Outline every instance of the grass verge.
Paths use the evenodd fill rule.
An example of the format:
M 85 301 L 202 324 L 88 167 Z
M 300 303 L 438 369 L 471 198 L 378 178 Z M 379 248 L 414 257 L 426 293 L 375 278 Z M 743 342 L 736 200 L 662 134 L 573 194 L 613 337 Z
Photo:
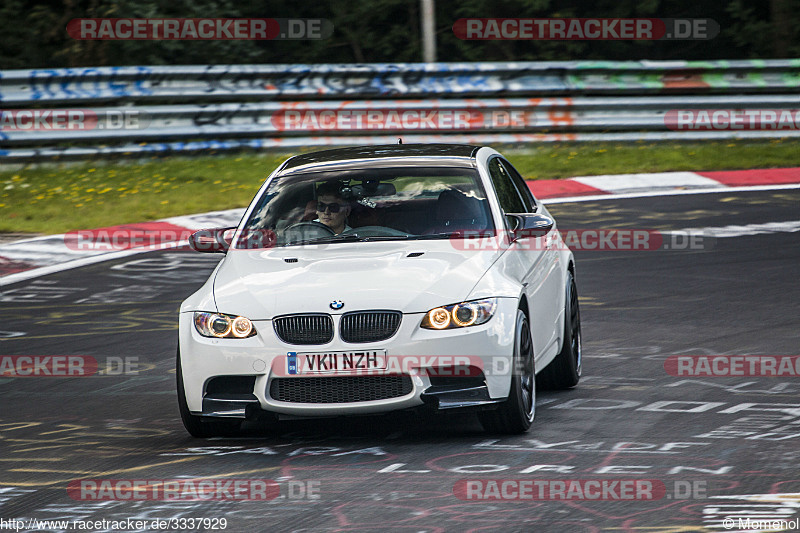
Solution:
M 72 230 L 146 221 L 173 216 L 246 206 L 267 175 L 289 155 L 268 153 L 264 155 L 246 154 L 189 158 L 162 158 L 144 162 L 97 162 L 89 164 L 33 167 L 14 171 L 0 171 L 0 232 L 60 233 Z M 800 166 L 800 140 L 785 140 L 687 143 L 618 143 L 531 145 L 501 150 L 528 180 L 641 172 L 722 170 Z

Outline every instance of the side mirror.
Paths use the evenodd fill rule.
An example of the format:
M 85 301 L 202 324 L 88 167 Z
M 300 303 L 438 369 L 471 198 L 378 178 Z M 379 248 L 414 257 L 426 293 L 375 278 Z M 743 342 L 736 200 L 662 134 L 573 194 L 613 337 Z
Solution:
M 517 223 L 513 230 L 512 228 L 511 234 L 514 241 L 522 238 L 541 237 L 549 233 L 555 224 L 554 219 L 541 214 L 521 213 L 523 214 L 508 214 L 509 219 L 515 219 Z
M 206 229 L 200 230 L 189 236 L 189 244 L 192 249 L 198 252 L 215 253 L 226 253 L 230 246 L 230 240 L 225 240 L 225 233 L 237 228 L 218 228 L 214 229 Z M 232 231 L 229 235 L 232 237 Z

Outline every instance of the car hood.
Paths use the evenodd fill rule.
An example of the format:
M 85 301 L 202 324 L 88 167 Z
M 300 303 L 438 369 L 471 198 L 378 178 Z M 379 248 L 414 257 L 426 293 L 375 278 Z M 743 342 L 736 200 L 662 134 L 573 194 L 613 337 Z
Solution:
M 275 248 L 270 250 L 230 250 L 214 279 L 214 297 L 219 312 L 245 316 L 253 320 L 266 319 L 285 314 L 318 312 L 335 314 L 368 309 L 390 309 L 409 313 L 426 311 L 437 306 L 460 302 L 467 298 L 470 291 L 499 256 L 499 251 L 462 251 L 448 240 L 427 241 L 349 243 Z M 345 303 L 341 310 L 331 310 L 330 305 L 336 299 Z

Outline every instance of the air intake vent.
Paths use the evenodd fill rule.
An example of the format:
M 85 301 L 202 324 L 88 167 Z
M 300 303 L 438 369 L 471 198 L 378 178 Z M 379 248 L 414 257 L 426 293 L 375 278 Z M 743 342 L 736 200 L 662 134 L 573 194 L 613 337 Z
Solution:
M 406 375 L 391 375 L 389 376 L 357 376 L 335 377 L 295 378 L 277 378 L 272 380 L 269 391 L 270 396 L 276 401 L 298 403 L 347 403 L 379 400 L 404 396 L 412 392 L 413 386 L 410 377 Z
M 340 336 L 345 342 L 352 343 L 378 342 L 392 337 L 398 330 L 402 317 L 402 313 L 395 311 L 359 311 L 343 314 L 340 324 Z
M 304 345 L 312 345 L 325 344 L 329 342 L 333 339 L 333 322 L 330 316 L 326 314 L 304 314 L 300 315 L 290 315 L 273 318 L 274 329 L 278 337 L 284 342 L 289 344 Z

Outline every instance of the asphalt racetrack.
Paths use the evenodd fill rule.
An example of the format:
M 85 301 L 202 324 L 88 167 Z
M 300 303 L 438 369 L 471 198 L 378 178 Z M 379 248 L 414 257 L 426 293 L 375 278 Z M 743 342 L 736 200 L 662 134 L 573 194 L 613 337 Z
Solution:
M 573 391 L 539 391 L 535 424 L 525 436 L 486 435 L 472 413 L 421 419 L 403 412 L 379 417 L 280 422 L 276 427 L 253 427 L 242 438 L 192 439 L 182 427 L 175 398 L 175 362 L 178 304 L 204 282 L 220 256 L 180 250 L 149 252 L 2 287 L 0 314 L 0 355 L 91 356 L 100 363 L 99 373 L 86 377 L 13 377 L 0 379 L 0 519 L 9 520 L 227 519 L 227 531 L 319 531 L 632 532 L 727 531 L 727 516 L 796 520 L 800 513 L 800 381 L 799 377 L 677 377 L 665 371 L 665 360 L 674 355 L 800 355 L 800 275 L 799 189 L 669 196 L 548 204 L 561 228 L 641 228 L 665 231 L 693 228 L 726 228 L 724 235 L 691 249 L 575 251 L 583 327 L 584 378 Z M 282 495 L 269 501 L 199 500 L 77 500 L 66 488 L 76 480 L 168 480 L 196 478 L 274 479 Z M 552 482 L 588 481 L 606 481 L 604 497 L 579 499 Z M 644 479 L 659 490 L 624 496 L 608 482 Z M 526 479 L 554 491 L 548 497 L 508 500 Z M 186 522 L 162 530 L 213 531 L 212 525 Z M 490 491 L 488 480 L 513 480 Z M 470 499 L 457 489 L 472 481 Z

